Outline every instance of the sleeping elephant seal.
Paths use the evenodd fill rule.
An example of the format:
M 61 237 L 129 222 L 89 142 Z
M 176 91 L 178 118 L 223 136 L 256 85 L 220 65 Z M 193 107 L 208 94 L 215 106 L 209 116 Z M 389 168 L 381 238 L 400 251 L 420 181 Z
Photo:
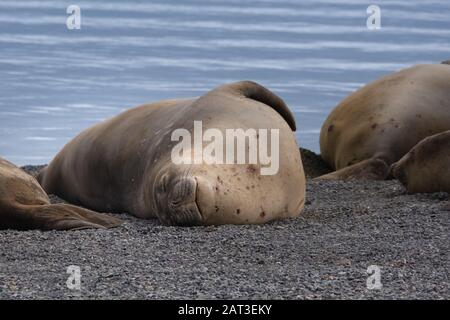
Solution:
M 392 167 L 393 176 L 401 182 L 406 188 L 409 193 L 427 193 L 443 191 L 450 193 L 450 130 L 426 138 L 420 142 L 409 152 L 396 163 Z
M 354 178 L 377 179 L 384 179 L 388 176 L 390 165 L 398 160 L 420 141 L 428 136 L 445 131 L 450 129 L 450 65 L 444 64 L 420 65 L 409 68 L 384 77 L 363 87 L 342 101 L 332 112 L 322 126 L 320 140 L 321 156 L 336 171 L 332 173 L 318 178 L 329 179 L 349 179 Z
M 94 228 L 105 228 L 117 226 L 121 223 L 119 220 L 84 209 L 66 204 L 51 204 L 47 195 L 36 180 L 34 178 L 4 159 L 0 158 L 0 229 L 16 229 L 20 230 L 35 229 L 48 230 L 53 229 L 60 230 Z
M 265 88 L 253 82 L 245 81 L 221 86 L 198 98 L 162 101 L 137 107 L 88 129 L 69 142 L 41 174 L 39 179 L 44 189 L 67 200 L 99 211 L 114 212 L 127 212 L 139 218 L 157 218 L 165 225 L 186 225 L 259 224 L 275 219 L 297 216 L 303 207 L 305 198 L 305 179 L 299 149 L 294 135 L 295 121 L 289 109 L 281 99 Z M 267 164 L 266 149 L 271 150 L 275 171 L 263 174 L 270 170 Z M 240 150 L 246 161 L 237 162 Z M 264 148 L 264 141 L 269 144 Z

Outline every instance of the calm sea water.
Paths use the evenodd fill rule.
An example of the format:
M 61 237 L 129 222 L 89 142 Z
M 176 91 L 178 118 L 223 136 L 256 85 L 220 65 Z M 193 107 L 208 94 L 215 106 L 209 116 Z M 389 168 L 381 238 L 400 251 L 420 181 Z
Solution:
M 346 0 L 270 0 L 104 1 L 51 0 L 37 1 L 6 1 L 0 0 L 0 155 L 20 165 L 46 163 L 77 133 L 97 122 L 139 104 L 169 98 L 197 96 L 222 83 L 250 79 L 265 85 L 284 98 L 294 112 L 298 123 L 297 139 L 302 146 L 317 151 L 320 127 L 330 110 L 344 97 L 364 84 L 384 74 L 418 63 L 432 63 L 450 59 L 450 0 L 415 1 L 411 0 L 368 1 Z M 81 6 L 82 30 L 68 30 L 66 26 L 66 9 L 71 3 Z M 368 30 L 366 26 L 367 8 L 371 3 L 381 6 L 382 30 Z

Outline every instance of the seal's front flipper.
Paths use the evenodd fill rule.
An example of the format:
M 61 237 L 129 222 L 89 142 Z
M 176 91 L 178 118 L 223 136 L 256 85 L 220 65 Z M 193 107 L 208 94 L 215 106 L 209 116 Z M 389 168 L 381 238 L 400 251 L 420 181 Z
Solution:
M 64 204 L 52 204 L 48 205 L 39 205 L 29 206 L 21 205 L 16 209 L 15 214 L 9 214 L 8 220 L 8 224 L 2 224 L 3 227 L 24 230 L 34 229 L 49 230 L 74 230 L 94 228 L 101 229 L 116 227 L 121 224 L 121 220 L 82 208 Z
M 377 158 L 367 159 L 355 164 L 325 175 L 315 178 L 314 180 L 318 179 L 325 180 L 349 180 L 353 179 L 368 180 L 384 180 L 388 178 L 390 170 L 390 168 L 386 162 L 382 160 Z

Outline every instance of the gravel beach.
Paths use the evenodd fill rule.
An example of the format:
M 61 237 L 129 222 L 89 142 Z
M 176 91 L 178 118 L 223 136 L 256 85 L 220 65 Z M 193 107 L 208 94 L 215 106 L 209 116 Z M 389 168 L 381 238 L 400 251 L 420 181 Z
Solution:
M 259 226 L 181 227 L 163 227 L 155 220 L 140 220 L 127 215 L 119 215 L 125 222 L 121 227 L 109 230 L 87 230 L 67 232 L 15 231 L 0 231 L 0 299 L 185 299 L 325 299 L 450 299 L 449 268 L 450 213 L 449 194 L 443 193 L 408 195 L 397 181 L 351 181 L 347 182 L 315 181 L 308 179 L 306 207 L 299 218 L 274 222 Z M 308 178 L 327 171 L 315 153 L 303 151 L 303 158 Z M 81 290 L 67 289 L 66 282 L 69 276 L 66 272 L 69 265 L 78 265 L 81 270 Z M 380 267 L 382 288 L 369 290 L 366 283 L 368 277 L 367 268 L 372 265 Z M 25 167 L 30 172 L 36 172 L 37 167 Z

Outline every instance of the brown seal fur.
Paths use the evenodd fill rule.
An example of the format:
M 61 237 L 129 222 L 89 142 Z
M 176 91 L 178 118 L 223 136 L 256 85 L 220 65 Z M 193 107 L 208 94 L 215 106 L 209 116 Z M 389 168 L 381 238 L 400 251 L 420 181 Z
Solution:
M 117 212 L 126 212 L 141 218 L 158 218 L 162 223 L 170 225 L 257 224 L 276 219 L 297 216 L 303 207 L 305 198 L 305 179 L 299 150 L 294 134 L 295 120 L 285 103 L 269 90 L 253 82 L 244 81 L 221 86 L 198 98 L 178 100 L 168 100 L 136 107 L 84 131 L 70 142 L 64 148 L 41 174 L 39 179 L 45 190 L 56 194 L 72 203 L 77 203 L 98 211 Z M 227 129 L 279 129 L 279 142 L 280 161 L 278 174 L 272 175 L 260 175 L 261 164 L 208 164 L 176 165 L 171 160 L 171 151 L 177 142 L 171 141 L 171 134 L 175 129 L 184 128 L 192 134 L 195 121 L 203 121 L 203 129 L 216 128 L 223 133 Z

